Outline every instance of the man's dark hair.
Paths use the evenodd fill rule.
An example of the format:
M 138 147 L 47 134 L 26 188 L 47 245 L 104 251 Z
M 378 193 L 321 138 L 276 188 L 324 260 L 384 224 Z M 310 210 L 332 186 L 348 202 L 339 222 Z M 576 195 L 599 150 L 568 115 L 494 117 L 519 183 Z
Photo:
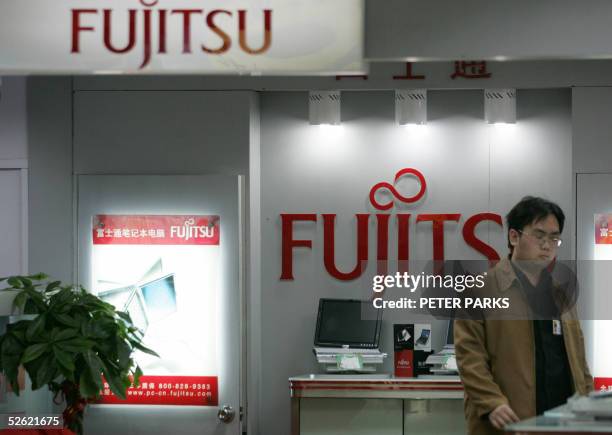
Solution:
M 506 217 L 508 228 L 508 246 L 512 254 L 513 248 L 510 242 L 509 231 L 513 229 L 520 232 L 524 227 L 528 225 L 546 218 L 547 216 L 552 215 L 556 218 L 559 224 L 559 229 L 562 233 L 564 226 L 565 216 L 561 208 L 555 203 L 539 197 L 526 196 L 510 210 Z

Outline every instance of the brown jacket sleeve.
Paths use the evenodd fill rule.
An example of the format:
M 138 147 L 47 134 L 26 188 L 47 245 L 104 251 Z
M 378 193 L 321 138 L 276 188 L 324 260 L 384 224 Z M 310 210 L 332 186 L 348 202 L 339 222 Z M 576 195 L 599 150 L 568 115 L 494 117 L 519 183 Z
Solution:
M 485 331 L 484 320 L 462 320 L 456 319 L 454 326 L 454 340 L 458 369 L 466 394 L 477 410 L 478 415 L 482 418 L 499 406 L 508 403 L 507 399 L 502 393 L 499 387 L 495 382 L 491 373 L 489 356 L 485 346 Z
M 582 364 L 584 368 L 584 383 L 587 393 L 594 390 L 594 381 L 587 362 L 585 353 L 584 338 L 583 332 L 579 323 L 578 325 L 578 329 L 581 343 L 582 347 L 581 346 L 582 352 Z

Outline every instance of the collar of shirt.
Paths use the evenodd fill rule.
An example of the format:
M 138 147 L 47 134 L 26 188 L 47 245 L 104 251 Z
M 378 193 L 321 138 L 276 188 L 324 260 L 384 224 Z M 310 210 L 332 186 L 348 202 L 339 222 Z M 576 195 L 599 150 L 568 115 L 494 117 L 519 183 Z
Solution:
M 525 296 L 531 309 L 535 321 L 535 318 L 547 320 L 558 318 L 559 314 L 558 308 L 553 295 L 554 288 L 551 274 L 545 269 L 542 270 L 539 281 L 535 287 L 531 282 L 519 266 L 511 262 L 511 266 L 515 273 Z

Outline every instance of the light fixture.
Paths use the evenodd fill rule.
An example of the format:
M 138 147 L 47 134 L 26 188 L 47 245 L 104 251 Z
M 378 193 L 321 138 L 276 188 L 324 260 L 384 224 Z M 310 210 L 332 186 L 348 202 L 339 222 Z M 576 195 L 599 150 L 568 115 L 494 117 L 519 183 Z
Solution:
M 395 90 L 395 113 L 397 125 L 423 125 L 427 123 L 427 89 L 407 89 L 403 90 Z
M 312 125 L 340 125 L 341 121 L 340 110 L 341 100 L 340 91 L 309 91 L 309 123 Z
M 485 107 L 485 119 L 488 124 L 496 124 L 500 123 L 505 124 L 516 124 L 516 89 L 484 89 Z

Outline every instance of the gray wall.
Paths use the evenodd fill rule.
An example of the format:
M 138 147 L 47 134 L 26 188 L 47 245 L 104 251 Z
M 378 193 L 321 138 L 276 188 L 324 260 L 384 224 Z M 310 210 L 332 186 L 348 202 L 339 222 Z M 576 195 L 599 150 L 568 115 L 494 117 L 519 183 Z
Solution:
M 573 169 L 575 173 L 612 172 L 612 126 L 610 122 L 610 115 L 612 111 L 612 87 L 577 87 L 572 90 L 572 115 L 574 152 L 573 157 Z
M 24 233 L 24 225 L 28 225 L 24 220 L 22 205 L 24 201 L 22 193 L 26 186 L 23 186 L 24 177 L 19 169 L 13 170 L 0 168 L 0 277 L 19 275 L 25 273 L 24 254 L 24 245 L 22 237 Z M 5 288 L 4 283 L 1 283 L 0 288 Z
M 249 162 L 250 112 L 250 92 L 183 92 L 179 91 L 105 92 L 95 92 L 81 91 L 74 94 L 74 171 L 78 174 L 198 174 L 209 173 L 232 174 L 248 174 Z
M 0 166 L 2 160 L 21 161 L 27 160 L 27 125 L 26 102 L 26 81 L 25 77 L 2 77 L 0 89 Z
M 414 0 L 368 0 L 366 4 L 366 57 L 372 59 L 390 59 L 399 60 L 408 58 L 429 59 L 492 59 L 499 56 L 515 59 L 593 58 L 610 56 L 610 48 L 608 42 L 612 36 L 609 24 L 612 13 L 612 4 L 606 0 L 590 0 L 578 2 L 571 0 L 498 0 L 493 2 L 485 0 L 432 0 L 425 2 Z
M 27 200 L 27 126 L 26 103 L 26 79 L 22 77 L 2 77 L 0 91 L 0 276 L 21 274 L 27 272 L 27 218 L 26 214 Z
M 280 281 L 280 213 L 336 213 L 336 262 L 343 271 L 353 267 L 355 259 L 355 213 L 374 213 L 366 198 L 372 185 L 380 181 L 391 181 L 399 168 L 414 167 L 423 172 L 429 184 L 425 200 L 416 206 L 404 208 L 403 212 L 426 213 L 460 212 L 463 216 L 459 225 L 448 224 L 445 233 L 446 259 L 483 259 L 463 242 L 461 229 L 466 217 L 478 212 L 491 211 L 504 215 L 523 195 L 532 194 L 545 196 L 559 203 L 568 213 L 568 227 L 572 227 L 571 124 L 569 90 L 519 90 L 518 95 L 518 124 L 508 129 L 500 129 L 484 123 L 482 91 L 429 91 L 429 123 L 421 132 L 394 126 L 393 92 L 345 92 L 342 96 L 342 126 L 334 131 L 308 125 L 307 93 L 297 92 L 275 92 L 262 94 L 262 131 L 262 275 L 262 358 L 259 379 L 265 390 L 260 408 L 260 434 L 285 435 L 289 427 L 289 400 L 287 379 L 292 376 L 320 371 L 311 352 L 319 297 L 362 298 L 372 286 L 366 277 L 350 282 L 341 282 L 329 276 L 323 267 L 322 222 L 296 224 L 295 239 L 312 239 L 313 249 L 298 248 L 294 252 L 294 281 Z M 431 224 L 415 224 L 414 217 L 410 227 L 411 259 L 427 260 L 432 258 Z M 383 350 L 392 354 L 392 323 L 409 323 L 423 319 L 386 310 L 383 329 Z M 501 256 L 506 253 L 505 231 L 495 225 L 483 224 L 478 230 L 479 237 L 496 247 Z M 446 321 L 432 321 L 434 330 L 433 344 L 438 350 L 443 343 Z M 390 222 L 390 257 L 395 258 L 395 224 Z M 375 226 L 370 224 L 370 259 L 375 258 Z M 570 258 L 572 244 L 566 244 L 560 254 L 562 258 Z M 383 367 L 392 372 L 392 356 Z M 415 189 L 409 183 L 404 189 Z
M 73 235 L 72 170 L 72 83 L 70 78 L 50 78 L 37 77 L 28 79 L 28 134 L 30 178 L 29 183 L 29 262 L 30 270 L 34 272 L 46 272 L 59 279 L 72 283 L 73 275 Z

